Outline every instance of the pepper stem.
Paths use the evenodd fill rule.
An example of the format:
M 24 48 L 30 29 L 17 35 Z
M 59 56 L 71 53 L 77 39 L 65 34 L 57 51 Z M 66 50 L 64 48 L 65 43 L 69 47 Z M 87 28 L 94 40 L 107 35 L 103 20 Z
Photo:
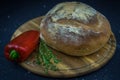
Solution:
M 17 51 L 15 50 L 11 50 L 10 55 L 10 59 L 15 60 L 19 58 L 19 55 Z

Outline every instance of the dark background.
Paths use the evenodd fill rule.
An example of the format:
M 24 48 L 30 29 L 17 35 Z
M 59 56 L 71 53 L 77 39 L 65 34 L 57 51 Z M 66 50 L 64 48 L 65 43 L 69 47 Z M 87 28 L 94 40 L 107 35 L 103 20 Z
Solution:
M 51 0 L 38 1 L 32 0 L 34 1 L 26 0 L 15 0 L 17 1 L 9 0 L 2 0 L 4 1 L 0 1 L 0 80 L 38 80 L 45 79 L 43 80 L 52 79 L 54 78 L 48 78 L 36 75 L 24 69 L 18 65 L 16 64 L 14 64 L 6 60 L 3 54 L 4 50 L 4 46 L 8 43 L 11 37 L 14 32 L 20 25 L 29 20 L 35 18 L 39 16 L 44 15 L 55 5 L 60 2 L 67 1 L 67 0 Z M 79 77 L 71 78 L 71 80 L 92 80 L 120 80 L 120 6 L 119 2 L 114 0 L 79 0 L 80 1 L 90 5 L 103 14 L 107 17 L 111 24 L 112 31 L 114 32 L 117 40 L 117 46 L 115 54 L 113 57 L 105 66 L 98 70 L 89 74 Z M 72 0 L 68 0 L 69 1 L 71 1 Z

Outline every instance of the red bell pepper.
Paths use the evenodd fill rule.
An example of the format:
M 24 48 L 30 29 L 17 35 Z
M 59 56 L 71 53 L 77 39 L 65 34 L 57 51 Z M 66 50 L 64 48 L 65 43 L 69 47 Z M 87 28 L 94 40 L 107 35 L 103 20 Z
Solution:
M 27 59 L 29 56 L 37 46 L 39 42 L 39 38 L 40 32 L 39 31 L 31 30 L 29 31 L 27 31 L 23 33 L 9 42 L 5 47 L 5 52 L 4 50 L 5 57 L 9 60 L 19 62 L 21 62 Z

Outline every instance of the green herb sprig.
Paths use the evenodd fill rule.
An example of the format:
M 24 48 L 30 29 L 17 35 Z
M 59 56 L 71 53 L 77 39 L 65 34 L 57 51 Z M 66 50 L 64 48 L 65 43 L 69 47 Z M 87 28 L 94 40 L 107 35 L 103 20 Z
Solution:
M 45 67 L 45 73 L 48 73 L 49 68 L 50 70 L 54 70 L 55 71 L 59 69 L 54 64 L 58 64 L 61 61 L 57 59 L 56 56 L 53 54 L 53 52 L 51 51 L 43 40 L 42 39 L 39 46 L 39 54 L 37 55 L 37 59 L 36 59 L 38 64 L 43 65 Z M 52 61 L 54 61 L 52 62 Z M 53 62 L 55 62 L 53 63 Z

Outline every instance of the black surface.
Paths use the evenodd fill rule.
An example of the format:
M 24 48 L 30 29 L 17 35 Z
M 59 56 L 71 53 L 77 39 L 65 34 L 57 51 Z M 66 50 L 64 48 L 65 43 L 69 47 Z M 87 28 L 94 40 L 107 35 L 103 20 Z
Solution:
M 9 1 L 5 0 L 7 1 L 0 1 L 0 80 L 38 80 L 45 79 L 43 80 L 51 79 L 53 78 L 48 78 L 36 75 L 24 69 L 18 65 L 16 64 L 14 64 L 6 60 L 3 54 L 4 50 L 4 46 L 8 43 L 11 37 L 14 32 L 20 25 L 29 20 L 39 16 L 43 15 L 55 5 L 60 2 L 66 1 L 64 0 L 52 0 L 36 1 L 18 0 L 14 1 L 10 0 Z M 89 74 L 79 77 L 71 78 L 71 80 L 92 80 L 120 80 L 119 78 L 120 72 L 120 9 L 119 2 L 114 0 L 80 0 L 80 1 L 90 5 L 103 14 L 107 17 L 111 24 L 112 31 L 114 32 L 117 40 L 117 46 L 115 54 L 111 60 L 103 67 L 101 69 Z M 68 0 L 70 1 L 72 0 Z

